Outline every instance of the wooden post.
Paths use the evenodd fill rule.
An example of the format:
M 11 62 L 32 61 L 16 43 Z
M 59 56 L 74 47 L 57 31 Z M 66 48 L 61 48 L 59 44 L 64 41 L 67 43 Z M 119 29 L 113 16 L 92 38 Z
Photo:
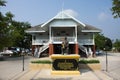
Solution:
M 96 54 L 95 45 L 93 45 L 93 55 L 91 56 L 96 57 Z
M 79 49 L 78 44 L 75 44 L 75 54 L 79 54 Z
M 54 48 L 53 44 L 49 44 L 49 55 L 55 54 L 54 53 Z
M 32 54 L 34 57 L 35 46 L 36 45 L 32 45 Z

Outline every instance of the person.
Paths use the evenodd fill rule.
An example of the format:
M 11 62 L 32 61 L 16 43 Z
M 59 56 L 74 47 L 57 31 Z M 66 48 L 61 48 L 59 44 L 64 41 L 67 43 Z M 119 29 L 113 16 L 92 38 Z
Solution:
M 63 56 L 64 54 L 68 54 L 69 52 L 69 43 L 67 39 L 67 37 L 65 37 L 63 42 L 62 43 L 62 52 Z

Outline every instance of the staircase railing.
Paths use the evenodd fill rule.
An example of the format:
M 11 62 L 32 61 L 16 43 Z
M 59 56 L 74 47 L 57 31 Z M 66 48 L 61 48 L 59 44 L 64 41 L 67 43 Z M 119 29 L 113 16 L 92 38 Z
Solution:
M 48 42 L 43 45 L 43 46 L 39 48 L 38 57 L 40 57 L 41 53 L 46 50 L 49 46 L 49 40 Z
M 79 46 L 80 50 L 82 50 L 85 54 L 86 52 L 87 57 L 89 55 L 87 49 L 87 48 L 82 45 L 79 44 Z

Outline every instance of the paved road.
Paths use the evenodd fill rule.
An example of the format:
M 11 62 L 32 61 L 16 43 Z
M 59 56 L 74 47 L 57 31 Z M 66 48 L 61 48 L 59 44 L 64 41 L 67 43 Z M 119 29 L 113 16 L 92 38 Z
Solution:
M 98 76 L 103 77 L 105 73 L 107 76 L 108 74 L 108 76 L 113 78 L 113 80 L 120 80 L 120 75 L 119 77 L 120 69 L 120 53 L 116 54 L 114 54 L 108 53 L 108 72 L 104 71 L 106 70 L 106 66 L 105 65 L 106 59 L 105 55 L 99 56 L 97 57 L 100 61 L 102 65 L 102 72 L 97 72 L 93 73 L 92 71 L 86 71 L 86 72 L 81 74 L 81 76 L 78 76 L 78 79 L 76 79 L 76 76 L 75 79 L 70 77 L 66 78 L 66 80 L 76 80 L 74 79 L 79 80 L 80 79 L 85 80 L 87 79 L 86 75 L 89 75 L 89 80 L 90 80 L 90 77 L 91 79 L 91 80 L 95 79 L 96 80 L 104 80 L 97 77 L 100 77 Z M 5 61 L 0 61 L 0 80 L 13 80 L 14 77 L 20 74 L 23 76 L 24 75 L 26 74 L 24 73 L 28 73 L 28 74 L 25 75 L 28 76 L 29 73 L 29 76 L 30 78 L 30 74 L 34 74 L 34 73 L 36 74 L 36 72 L 35 72 L 33 73 L 32 71 L 32 73 L 28 70 L 29 68 L 29 64 L 31 57 L 27 56 L 25 58 L 25 70 L 26 71 L 22 72 L 22 57 L 12 58 L 6 58 Z M 36 78 L 39 77 L 41 77 L 38 75 L 44 74 L 42 73 L 46 71 L 46 70 L 44 71 L 40 71 L 40 72 L 38 71 L 37 73 L 38 73 L 40 74 L 35 76 Z M 49 75 L 47 79 L 43 79 L 47 77 L 41 76 L 42 77 L 38 79 L 48 80 L 49 77 L 50 80 L 51 76 L 50 77 Z M 63 77 L 61 78 L 59 79 L 61 79 L 65 78 Z M 101 74 L 102 76 L 99 75 Z M 21 79 L 22 80 L 25 78 Z M 109 80 L 108 78 L 107 80 Z M 91 77 L 90 76 L 91 74 Z
M 120 80 L 120 53 L 107 53 L 108 55 L 108 72 L 106 72 L 106 55 L 100 56 L 98 58 L 101 62 L 102 66 L 102 70 L 109 76 L 113 78 L 113 80 Z
M 5 57 L 5 61 L 0 61 L 0 80 L 12 80 L 12 76 L 13 77 L 22 72 L 23 66 L 23 61 L 22 63 L 23 59 L 22 57 L 17 57 L 15 58 L 11 57 L 13 58 L 9 57 Z M 29 67 L 29 63 L 30 57 L 26 56 L 25 59 L 25 70 L 26 70 L 30 69 L 27 67 Z

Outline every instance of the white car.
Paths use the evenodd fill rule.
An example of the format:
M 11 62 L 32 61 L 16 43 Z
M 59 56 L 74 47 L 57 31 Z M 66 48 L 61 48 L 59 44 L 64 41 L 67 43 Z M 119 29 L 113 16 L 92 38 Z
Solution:
M 1 55 L 12 55 L 14 53 L 10 50 L 5 50 L 2 52 L 0 52 Z

